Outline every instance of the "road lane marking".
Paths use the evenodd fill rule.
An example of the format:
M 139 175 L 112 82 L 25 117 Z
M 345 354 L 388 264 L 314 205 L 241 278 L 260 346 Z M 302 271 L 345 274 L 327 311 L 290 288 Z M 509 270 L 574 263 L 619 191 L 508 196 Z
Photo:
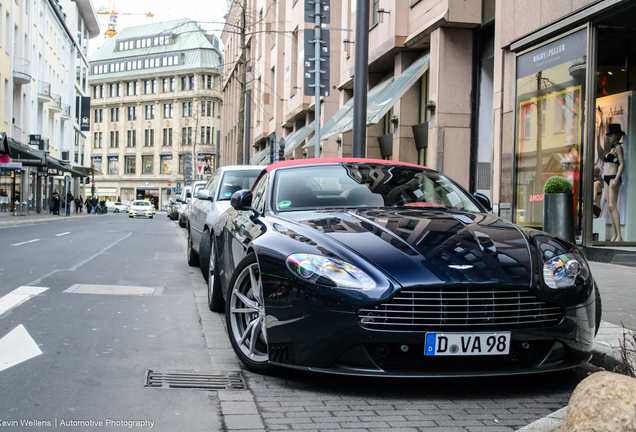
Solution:
M 35 285 L 41 283 L 41 281 L 51 276 L 56 273 L 66 271 L 76 271 L 79 267 L 88 262 L 92 260 L 101 254 L 103 254 L 108 250 L 122 241 L 133 235 L 132 231 L 126 235 L 90 257 L 82 261 L 74 266 L 67 269 L 56 269 L 47 274 L 32 281 L 26 285 Z
M 22 324 L 21 324 L 0 340 L 0 371 L 4 370 L 25 361 L 42 354 L 42 352 Z
M 10 245 L 12 246 L 18 246 L 23 245 L 25 244 L 39 241 L 41 239 L 36 239 L 28 241 L 15 244 Z
M 61 236 L 66 235 L 72 233 L 70 232 L 65 232 L 63 233 L 57 234 L 54 236 Z
M 49 289 L 45 287 L 25 286 L 21 286 L 8 294 L 0 298 L 0 317 L 6 312 L 30 299 L 30 298 L 40 294 Z

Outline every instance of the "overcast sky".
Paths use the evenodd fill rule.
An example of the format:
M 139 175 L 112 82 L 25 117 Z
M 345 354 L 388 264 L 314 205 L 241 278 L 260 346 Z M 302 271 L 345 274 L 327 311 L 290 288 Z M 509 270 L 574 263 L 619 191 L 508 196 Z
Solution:
M 128 27 L 173 20 L 181 18 L 189 18 L 204 23 L 204 28 L 212 30 L 220 37 L 220 31 L 222 27 L 223 17 L 226 13 L 227 7 L 227 0 L 183 0 L 179 1 L 169 0 L 129 0 L 116 2 L 105 0 L 93 0 L 94 9 L 99 12 L 101 8 L 109 12 L 113 8 L 119 14 L 116 28 L 118 32 L 122 29 Z M 110 15 L 97 14 L 100 25 L 100 35 L 90 40 L 89 45 L 89 55 L 104 43 L 104 33 L 108 28 Z M 149 19 L 144 15 L 148 12 L 153 13 L 154 17 Z M 122 13 L 134 13 L 134 15 L 126 15 Z

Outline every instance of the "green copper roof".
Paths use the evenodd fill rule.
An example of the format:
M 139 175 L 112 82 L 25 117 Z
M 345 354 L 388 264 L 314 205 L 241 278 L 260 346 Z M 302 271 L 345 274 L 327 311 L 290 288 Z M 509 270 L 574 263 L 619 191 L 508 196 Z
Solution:
M 89 81 L 98 80 L 108 80 L 123 77 L 131 77 L 137 75 L 146 75 L 150 73 L 167 72 L 204 68 L 221 68 L 221 55 L 214 47 L 204 32 L 195 21 L 186 18 L 176 20 L 125 28 L 107 42 L 91 55 L 89 60 L 91 64 Z M 169 53 L 184 54 L 183 63 L 176 66 L 169 66 L 146 69 L 141 69 L 92 75 L 92 65 L 113 61 L 143 60 L 145 58 Z M 172 34 L 173 44 L 162 45 L 118 51 L 119 42 L 145 37 L 150 38 L 155 36 Z

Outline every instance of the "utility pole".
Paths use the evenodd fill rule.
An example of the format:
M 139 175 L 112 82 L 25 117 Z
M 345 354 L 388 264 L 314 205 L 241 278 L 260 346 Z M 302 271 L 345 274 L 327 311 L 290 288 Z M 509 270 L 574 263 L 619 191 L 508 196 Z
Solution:
M 244 165 L 249 165 L 250 155 L 251 126 L 251 89 L 247 89 L 245 99 L 245 130 L 244 153 Z
M 354 88 L 353 123 L 353 137 L 352 156 L 355 158 L 362 158 L 366 157 L 366 124 L 367 102 L 368 66 L 368 55 L 369 13 L 369 0 L 356 0 L 357 9 L 356 16 L 355 45 Z
M 329 96 L 329 57 L 330 53 L 329 34 L 329 30 L 321 28 L 323 23 L 326 24 L 330 23 L 330 0 L 305 0 L 305 22 L 314 22 L 313 37 L 312 39 L 312 29 L 305 29 L 304 35 L 305 39 L 304 94 L 311 96 L 312 88 L 315 99 L 315 143 L 314 158 L 320 158 L 320 96 Z M 314 57 L 311 59 L 311 44 L 314 44 L 313 49 Z M 313 61 L 314 69 L 310 69 Z

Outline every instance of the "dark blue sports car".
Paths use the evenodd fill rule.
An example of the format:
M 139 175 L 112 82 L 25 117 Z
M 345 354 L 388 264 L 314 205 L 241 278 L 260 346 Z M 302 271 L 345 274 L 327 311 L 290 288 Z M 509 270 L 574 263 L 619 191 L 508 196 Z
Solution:
M 275 163 L 264 169 L 250 190 L 242 190 L 233 194 L 230 207 L 204 235 L 210 235 L 211 251 L 208 292 L 210 310 L 225 311 L 230 341 L 241 361 L 251 370 L 266 373 L 279 366 L 342 374 L 397 376 L 467 376 L 517 374 L 561 370 L 588 362 L 601 314 L 600 297 L 586 261 L 576 246 L 562 239 L 540 231 L 521 228 L 489 213 L 490 201 L 482 195 L 472 195 L 441 173 L 416 165 L 384 160 L 358 159 L 307 159 Z

